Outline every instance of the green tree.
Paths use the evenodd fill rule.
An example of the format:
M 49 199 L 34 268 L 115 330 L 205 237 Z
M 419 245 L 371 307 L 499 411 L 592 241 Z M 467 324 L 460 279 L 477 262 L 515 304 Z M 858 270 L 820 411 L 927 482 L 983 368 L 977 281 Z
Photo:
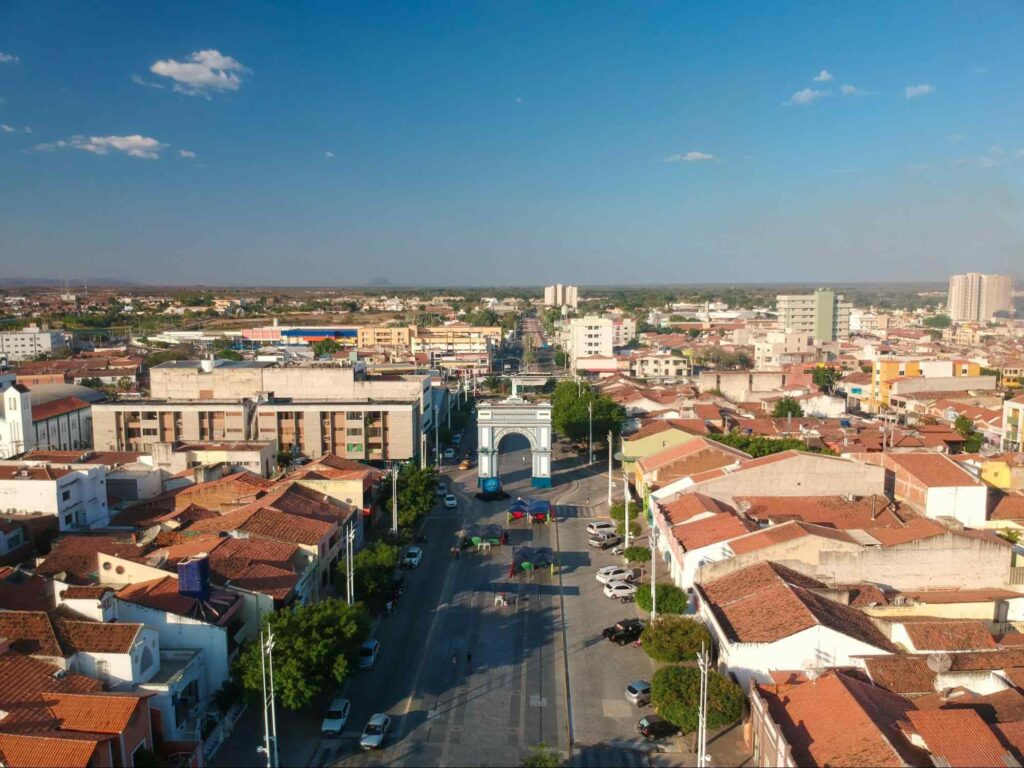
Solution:
M 398 480 L 398 516 L 400 528 L 411 529 L 432 508 L 436 498 L 437 471 L 431 467 L 423 469 L 407 463 L 400 470 Z M 385 482 L 382 487 L 379 502 L 382 509 L 391 510 L 391 482 Z
M 217 359 L 236 361 L 240 361 L 244 359 L 238 351 L 231 349 L 221 349 L 214 354 Z
M 710 650 L 712 646 L 710 634 L 702 622 L 693 618 L 675 615 L 658 616 L 656 621 L 649 622 L 645 627 L 642 634 L 642 648 L 655 660 L 673 663 L 696 659 L 698 653 L 703 648 Z
M 95 389 L 100 389 L 104 386 L 102 381 L 97 377 L 87 377 L 80 380 L 79 385 Z
M 818 366 L 812 371 L 812 379 L 814 384 L 818 387 L 820 391 L 830 394 L 834 391 L 836 384 L 842 376 L 842 371 L 829 367 Z
M 671 665 L 659 669 L 652 678 L 652 702 L 659 714 L 686 733 L 696 731 L 700 693 L 700 672 L 697 668 Z M 733 723 L 742 715 L 744 700 L 743 691 L 739 686 L 712 669 L 708 678 L 706 725 L 710 729 Z
M 665 614 L 682 614 L 686 612 L 689 601 L 687 593 L 674 585 L 659 583 L 656 587 L 657 605 L 658 615 Z M 636 604 L 645 611 L 650 612 L 653 606 L 650 584 L 643 584 L 636 592 Z
M 553 358 L 554 365 L 560 368 L 564 368 L 567 363 L 567 354 L 562 350 L 560 349 L 555 351 Z
M 400 554 L 398 546 L 378 540 L 360 550 L 353 558 L 353 568 L 355 595 L 360 601 L 378 602 L 389 587 L 393 571 L 398 565 Z M 338 569 L 339 582 L 345 579 L 345 562 L 339 562 Z
M 596 440 L 602 439 L 610 429 L 615 435 L 620 432 L 625 420 L 625 412 L 623 408 L 606 396 L 594 393 L 588 385 L 581 388 L 573 381 L 562 381 L 556 387 L 552 397 L 552 424 L 555 430 L 572 441 L 579 442 L 587 438 L 590 433 L 590 407 L 592 407 L 593 427 L 593 434 Z
M 954 430 L 963 437 L 967 438 L 974 433 L 974 424 L 972 420 L 966 416 L 960 415 L 955 419 L 954 426 Z
M 293 606 L 264 617 L 263 629 L 272 628 L 274 633 L 274 663 L 275 691 L 282 705 L 289 709 L 296 710 L 309 706 L 318 695 L 342 683 L 347 676 L 361 644 L 369 634 L 370 619 L 363 604 L 348 605 L 341 600 L 330 598 L 313 604 Z M 262 687 L 261 652 L 258 642 L 251 642 L 242 650 L 236 668 L 246 689 L 258 693 Z
M 804 413 L 799 403 L 792 397 L 786 396 L 776 402 L 772 415 L 775 417 L 785 417 L 789 416 L 802 417 Z
M 561 764 L 561 757 L 557 751 L 548 747 L 542 742 L 532 749 L 530 755 L 523 760 L 522 765 L 525 768 L 558 768 Z
M 649 547 L 635 546 L 630 546 L 624 550 L 623 555 L 627 562 L 649 562 L 651 558 L 651 553 Z
M 738 449 L 756 458 L 788 450 L 793 450 L 826 453 L 831 453 L 824 450 L 812 450 L 801 440 L 794 438 L 778 439 L 760 436 L 745 435 L 735 432 L 723 434 L 711 434 L 706 437 Z
M 950 327 L 952 323 L 950 316 L 942 314 L 927 318 L 923 321 L 923 325 L 928 328 L 939 329 L 945 329 Z
M 337 353 L 341 348 L 340 344 L 335 339 L 325 339 L 315 342 L 311 345 L 313 353 L 317 358 L 324 357 L 330 357 Z

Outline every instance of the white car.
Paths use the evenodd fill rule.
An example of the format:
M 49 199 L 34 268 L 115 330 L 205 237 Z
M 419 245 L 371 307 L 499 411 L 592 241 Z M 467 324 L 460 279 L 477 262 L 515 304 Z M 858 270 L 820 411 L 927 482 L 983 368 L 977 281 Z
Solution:
M 402 559 L 401 567 L 405 569 L 411 569 L 419 566 L 423 557 L 423 551 L 421 547 L 417 546 L 411 546 L 406 551 Z
M 369 639 L 362 644 L 359 650 L 358 656 L 357 667 L 361 670 L 371 670 L 375 665 L 380 653 L 381 645 L 379 641 L 375 639 Z
M 632 575 L 631 571 L 622 567 L 615 566 L 607 570 L 603 569 L 597 573 L 596 580 L 603 584 L 608 584 L 615 581 L 624 581 Z
M 586 532 L 592 536 L 599 533 L 616 533 L 616 527 L 613 523 L 602 521 L 589 523 Z
M 391 718 L 384 714 L 374 714 L 369 720 L 362 733 L 360 740 L 360 747 L 364 749 L 377 749 L 382 747 L 391 724 Z
M 629 598 L 634 597 L 637 590 L 637 586 L 621 581 L 615 581 L 607 584 L 604 589 L 604 595 L 609 598 Z
M 450 447 L 443 450 L 443 458 L 447 460 L 455 459 L 455 449 Z
M 614 571 L 622 569 L 622 566 L 616 565 L 609 565 L 601 568 L 596 572 L 598 576 Z
M 341 697 L 337 697 L 331 702 L 321 727 L 321 734 L 338 735 L 343 731 L 350 713 L 350 703 L 348 699 Z
M 448 493 L 444 498 L 444 506 L 449 509 L 453 509 L 457 508 L 458 504 L 457 498 L 453 493 Z

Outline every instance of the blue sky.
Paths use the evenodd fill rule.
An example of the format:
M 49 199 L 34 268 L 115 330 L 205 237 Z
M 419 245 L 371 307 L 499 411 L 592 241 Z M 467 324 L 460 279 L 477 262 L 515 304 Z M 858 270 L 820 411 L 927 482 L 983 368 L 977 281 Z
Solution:
M 1021 3 L 827 3 L 519 2 L 89 3 L 8 2 L 0 7 L 0 251 L 6 276 L 111 276 L 146 282 L 341 286 L 385 277 L 395 283 L 496 285 L 792 281 L 936 280 L 965 269 L 1024 272 L 1024 9 Z

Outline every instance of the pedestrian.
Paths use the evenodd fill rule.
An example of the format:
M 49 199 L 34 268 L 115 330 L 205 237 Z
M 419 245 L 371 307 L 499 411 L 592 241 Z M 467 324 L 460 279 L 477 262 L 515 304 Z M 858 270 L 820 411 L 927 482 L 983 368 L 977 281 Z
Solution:
M 472 661 L 472 653 L 470 652 L 471 653 L 467 653 L 467 668 L 471 667 Z
M 458 662 L 458 659 L 457 654 L 453 653 L 451 658 L 453 667 L 454 666 L 456 666 Z
M 455 558 L 457 561 L 460 557 L 460 551 L 457 549 L 456 548 L 454 552 L 455 556 Z

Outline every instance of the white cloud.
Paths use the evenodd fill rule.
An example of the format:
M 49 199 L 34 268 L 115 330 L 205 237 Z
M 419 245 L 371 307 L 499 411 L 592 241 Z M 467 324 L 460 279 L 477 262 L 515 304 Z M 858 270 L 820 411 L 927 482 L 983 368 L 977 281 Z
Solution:
M 0 63 L 18 63 L 20 60 L 18 56 L 13 55 L 2 52 L 0 52 Z
M 184 63 L 171 59 L 157 61 L 150 68 L 150 72 L 163 77 L 167 77 L 174 81 L 173 90 L 184 94 L 209 96 L 211 92 L 237 91 L 242 82 L 240 75 L 250 71 L 237 60 L 212 49 L 193 52 Z
M 688 163 L 712 161 L 716 158 L 711 154 L 699 151 L 690 151 L 683 154 L 674 154 L 666 157 L 664 161 L 669 163 L 684 162 Z
M 179 157 L 187 159 L 194 159 L 198 156 L 196 153 L 188 150 L 180 149 L 177 153 Z
M 62 140 L 51 143 L 44 143 L 36 145 L 36 149 L 40 151 L 49 151 L 67 148 L 77 149 L 100 155 L 106 155 L 115 150 L 136 158 L 154 160 L 159 158 L 159 152 L 167 146 L 150 137 L 145 137 L 137 134 L 128 136 L 89 137 L 80 135 L 73 136 L 70 140 Z
M 782 103 L 787 106 L 796 105 L 806 105 L 811 103 L 816 100 L 830 95 L 830 91 L 826 90 L 817 90 L 809 88 L 805 88 L 793 94 L 788 101 Z
M 334 158 L 335 156 L 334 152 L 330 151 L 326 151 L 325 153 L 325 157 L 328 158 Z
M 6 124 L 0 124 L 0 132 L 7 133 L 20 133 L 32 134 L 32 129 L 28 126 L 24 126 L 20 129 L 14 126 Z
M 131 77 L 132 82 L 138 85 L 151 88 L 159 89 L 163 89 L 166 87 L 159 83 L 146 80 L 137 74 L 132 74 Z
M 816 75 L 813 79 L 814 82 L 828 82 L 834 79 L 833 75 L 829 71 L 822 69 L 817 76 Z
M 860 89 L 855 86 L 847 84 L 840 85 L 840 92 L 844 95 L 853 95 L 861 92 Z
M 964 138 L 964 134 L 950 134 L 946 136 L 947 140 L 952 141 L 959 141 Z
M 919 84 L 921 85 L 907 86 L 905 89 L 905 98 L 910 99 L 915 98 L 920 96 L 934 93 L 935 89 L 933 85 L 927 84 Z

